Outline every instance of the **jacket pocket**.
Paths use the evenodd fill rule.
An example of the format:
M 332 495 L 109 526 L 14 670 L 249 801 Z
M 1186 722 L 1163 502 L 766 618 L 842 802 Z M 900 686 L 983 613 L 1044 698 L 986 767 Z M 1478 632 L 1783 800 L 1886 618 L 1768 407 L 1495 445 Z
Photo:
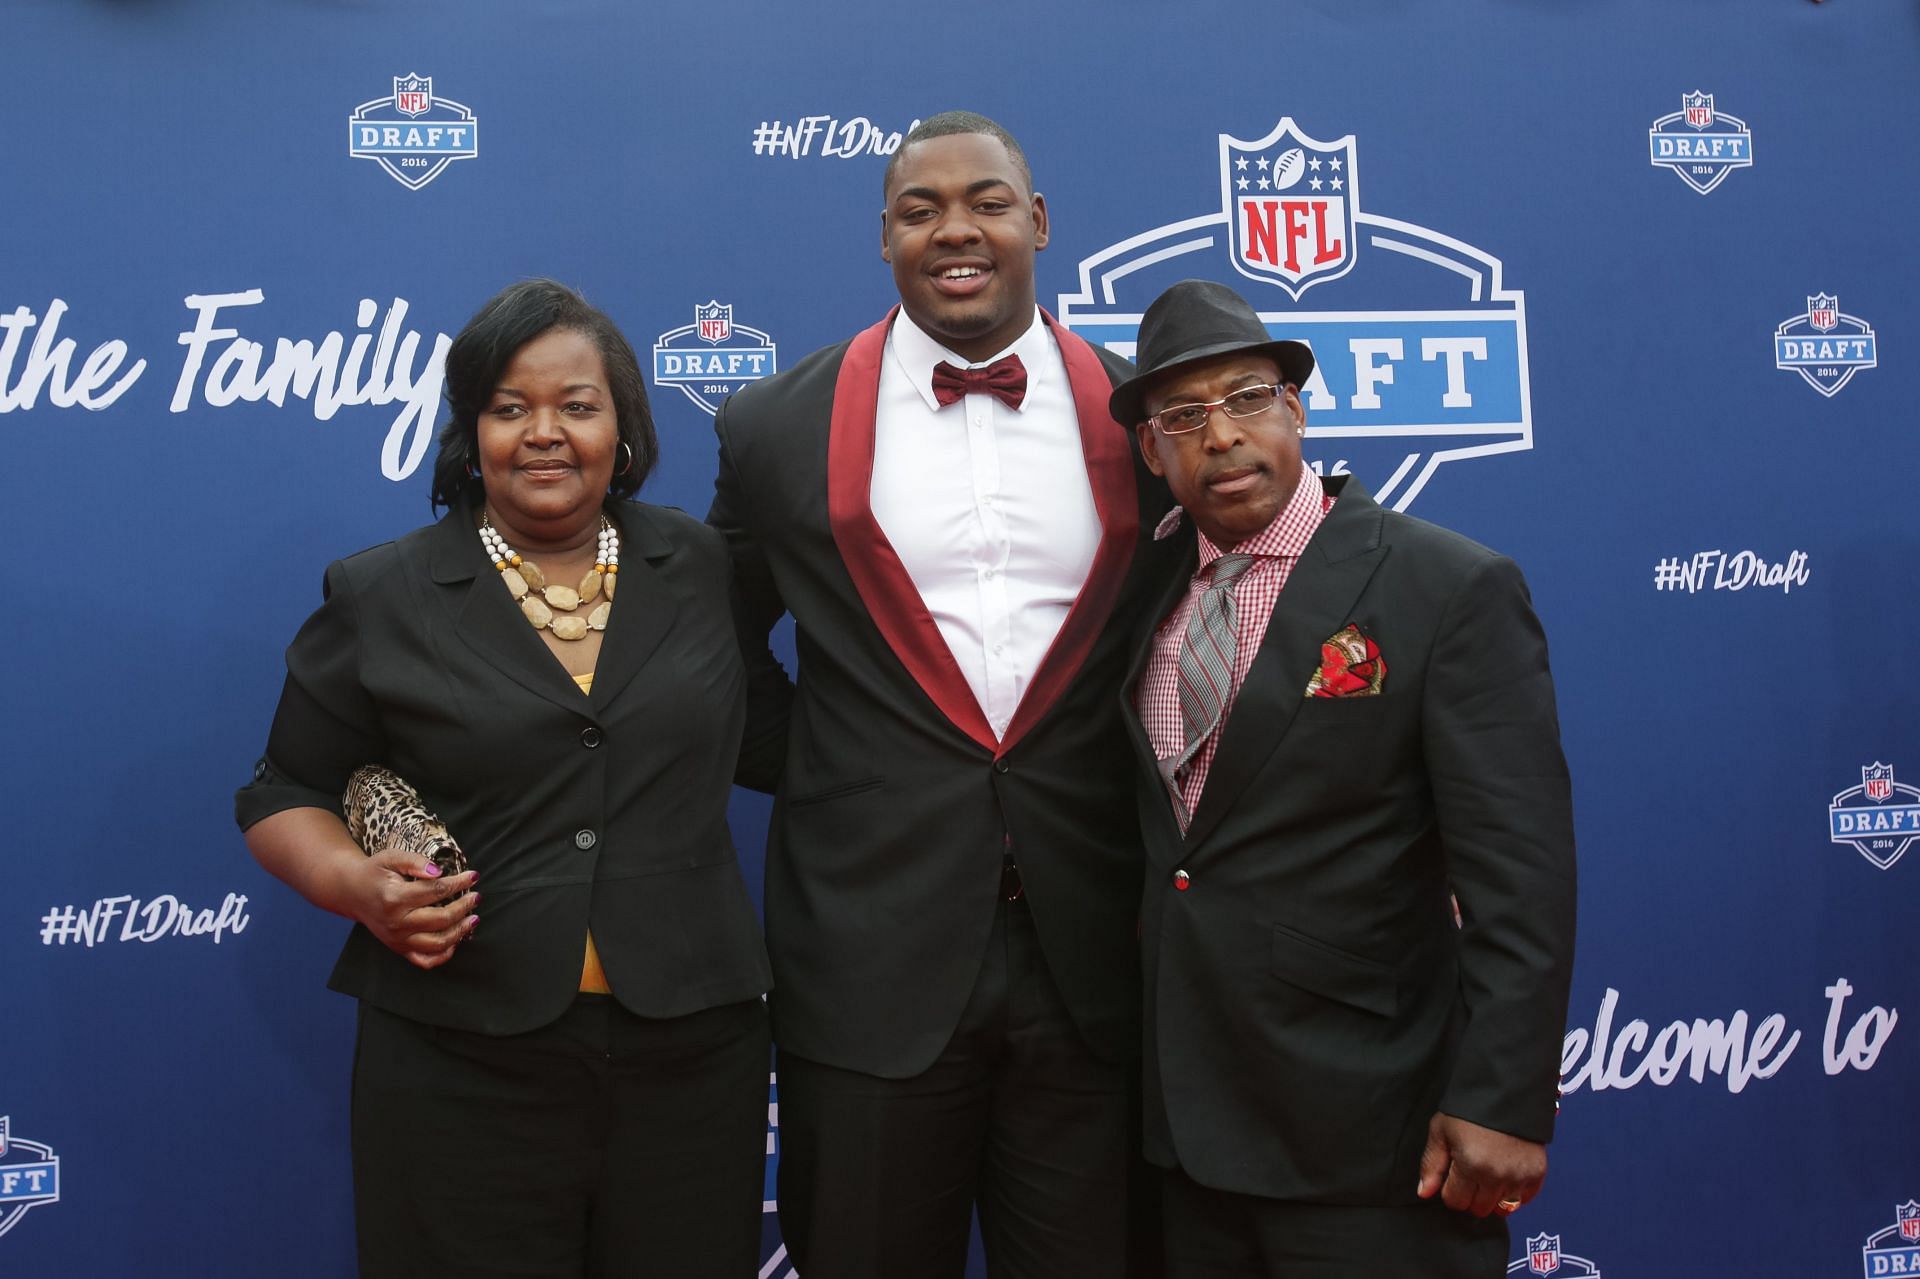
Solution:
M 1273 925 L 1272 970 L 1277 977 L 1314 994 L 1384 1017 L 1394 1017 L 1398 1006 L 1398 989 L 1392 970 L 1385 965 L 1332 946 L 1277 923 Z
M 785 805 L 790 809 L 803 807 L 876 789 L 885 783 L 885 776 L 877 776 L 843 783 L 788 798 Z

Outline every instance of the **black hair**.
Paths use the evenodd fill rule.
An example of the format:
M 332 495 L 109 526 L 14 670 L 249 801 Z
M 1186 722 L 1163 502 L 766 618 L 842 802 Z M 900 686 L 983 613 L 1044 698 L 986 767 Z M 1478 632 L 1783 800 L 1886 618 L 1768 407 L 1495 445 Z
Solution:
M 477 421 L 514 356 L 530 342 L 553 330 L 579 332 L 594 343 L 603 361 L 615 413 L 618 438 L 630 454 L 627 465 L 617 470 L 609 484 L 610 497 L 624 499 L 637 492 L 658 460 L 658 441 L 641 370 L 632 348 L 613 322 L 573 289 L 549 279 L 531 279 L 511 285 L 487 301 L 453 340 L 445 360 L 445 396 L 452 414 L 441 429 L 430 498 L 435 509 L 482 497 L 482 485 L 477 473 Z
M 936 114 L 913 128 L 889 158 L 883 176 L 883 199 L 887 198 L 900 158 L 908 148 L 920 142 L 940 137 L 971 134 L 991 137 L 1003 144 L 1030 197 L 1034 192 L 1032 173 L 1024 152 L 1017 140 L 1001 125 L 985 116 L 970 111 L 948 111 Z

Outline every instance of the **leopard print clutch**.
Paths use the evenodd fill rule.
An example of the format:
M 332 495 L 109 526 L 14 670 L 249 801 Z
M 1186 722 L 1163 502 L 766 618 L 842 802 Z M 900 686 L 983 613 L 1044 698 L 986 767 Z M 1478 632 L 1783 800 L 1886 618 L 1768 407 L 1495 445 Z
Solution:
M 344 797 L 346 823 L 350 834 L 368 856 L 390 849 L 414 853 L 433 861 L 445 876 L 461 873 L 469 867 L 464 854 L 439 818 L 425 807 L 414 787 L 386 768 L 368 764 L 356 770 L 349 778 Z

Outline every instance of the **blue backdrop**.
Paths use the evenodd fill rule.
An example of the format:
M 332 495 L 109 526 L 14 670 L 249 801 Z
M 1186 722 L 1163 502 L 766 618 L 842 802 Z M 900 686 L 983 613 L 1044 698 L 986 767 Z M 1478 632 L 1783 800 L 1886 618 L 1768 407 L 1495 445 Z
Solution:
M 1527 1275 L 1881 1275 L 1920 1269 L 1920 788 L 1915 420 L 1920 10 L 1894 0 L 1586 0 L 1242 4 L 694 5 L 13 0 L 0 19 L 0 507 L 9 585 L 0 692 L 9 796 L 0 919 L 0 1268 L 7 1273 L 337 1276 L 352 1256 L 344 1123 L 353 1009 L 322 984 L 344 929 L 258 871 L 231 826 L 229 798 L 263 743 L 288 638 L 316 601 L 324 562 L 428 520 L 426 444 L 444 340 L 503 283 L 539 273 L 577 285 L 621 323 L 651 370 L 665 457 L 647 496 L 703 513 L 714 469 L 710 407 L 731 390 L 879 317 L 893 293 L 877 251 L 883 157 L 917 119 L 954 106 L 988 112 L 1023 139 L 1053 216 L 1041 301 L 1091 338 L 1128 350 L 1140 310 L 1169 281 L 1203 275 L 1239 286 L 1281 331 L 1312 339 L 1324 376 L 1308 389 L 1310 459 L 1520 559 L 1549 632 L 1576 792 L 1584 893 L 1559 1134 L 1546 1193 L 1514 1219 L 1513 1271 Z M 742 794 L 736 834 L 757 887 L 765 807 Z M 789 1274 L 771 1230 L 765 1276 Z

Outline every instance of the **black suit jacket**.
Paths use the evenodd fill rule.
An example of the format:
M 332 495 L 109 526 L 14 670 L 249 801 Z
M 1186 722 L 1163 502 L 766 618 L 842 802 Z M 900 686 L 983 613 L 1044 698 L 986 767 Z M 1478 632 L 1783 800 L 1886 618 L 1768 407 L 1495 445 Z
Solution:
M 1131 700 L 1151 639 L 1137 649 L 1125 703 L 1150 864 L 1143 909 L 1148 1157 L 1218 1189 L 1291 1200 L 1387 1204 L 1412 1201 L 1428 1122 L 1437 1110 L 1537 1142 L 1551 1136 L 1572 954 L 1575 881 L 1570 798 L 1544 638 L 1514 563 L 1458 535 L 1378 506 L 1350 476 L 1326 481 L 1338 499 L 1290 575 L 1228 721 L 1193 821 L 1183 837 Z M 1324 641 L 1352 622 L 1375 640 L 1387 669 L 1376 696 L 1306 698 Z M 1198 556 L 1190 525 L 1177 534 L 1183 556 L 1152 616 L 1164 618 L 1186 588 Z M 1456 892 L 1464 926 L 1456 927 L 1448 891 Z
M 559 1017 L 576 995 L 589 925 L 616 998 L 640 1016 L 662 1018 L 756 997 L 771 981 L 753 907 L 731 845 L 726 809 L 745 712 L 746 682 L 728 610 L 728 561 L 720 538 L 696 520 L 666 508 L 619 502 L 610 508 L 623 537 L 619 584 L 589 695 L 584 695 L 519 612 L 482 551 L 469 509 L 328 567 L 325 603 L 305 624 L 288 650 L 288 675 L 265 755 L 235 803 L 242 827 L 291 806 L 338 809 L 348 773 L 365 762 L 383 763 L 415 785 L 478 869 L 485 925 L 444 966 L 419 971 L 356 925 L 332 974 L 332 987 L 421 1022 L 496 1034 L 529 1030 Z
M 995 914 L 1004 853 L 1017 857 L 1046 957 L 1075 1021 L 1096 1053 L 1119 1060 L 1138 1054 L 1137 909 L 1141 851 L 1131 805 L 1127 741 L 1115 696 L 1127 658 L 1127 623 L 1145 602 L 1150 529 L 1168 503 L 1163 488 L 1136 463 L 1130 437 L 1104 410 L 1112 384 L 1132 372 L 1126 362 L 1054 326 L 1075 398 L 1102 535 L 1088 580 L 1002 740 L 996 743 L 977 702 L 869 506 L 875 404 L 888 320 L 730 398 L 716 417 L 721 459 L 711 520 L 732 548 L 754 705 L 741 779 L 776 793 L 767 860 L 766 925 L 777 985 L 772 1002 L 776 1041 L 804 1058 L 876 1075 L 905 1078 L 927 1068 L 950 1038 L 978 972 Z M 799 677 L 793 686 L 765 644 L 769 628 L 787 612 L 796 620 Z

